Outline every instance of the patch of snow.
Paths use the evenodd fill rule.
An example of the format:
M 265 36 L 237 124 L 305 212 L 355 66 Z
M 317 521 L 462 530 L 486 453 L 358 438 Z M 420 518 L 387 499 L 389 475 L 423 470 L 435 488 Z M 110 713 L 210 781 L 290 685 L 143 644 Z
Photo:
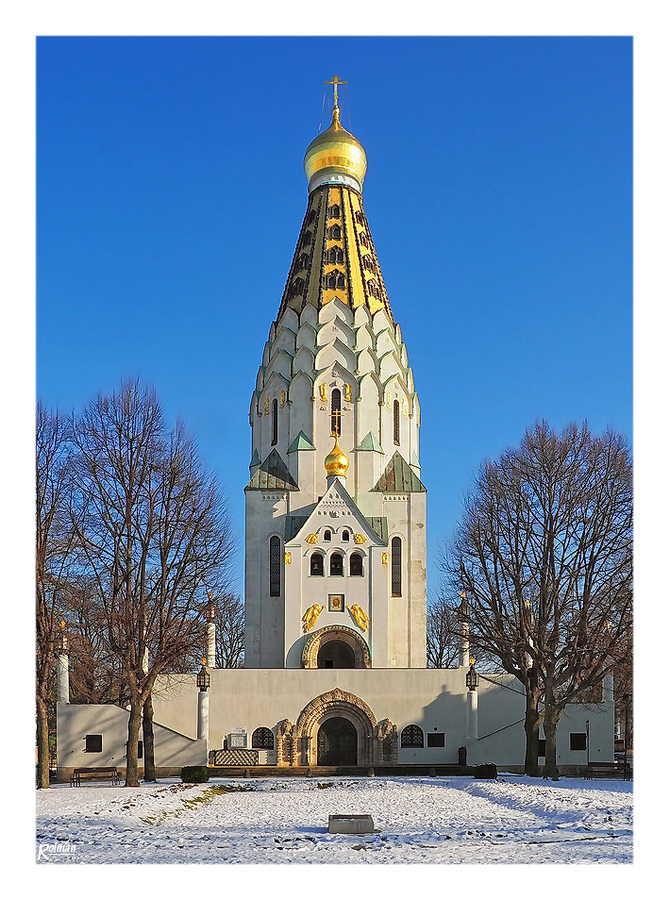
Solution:
M 504 774 L 496 782 L 461 777 L 434 777 L 215 779 L 203 785 L 184 785 L 176 779 L 134 788 L 89 784 L 76 788 L 61 784 L 37 793 L 37 847 L 66 843 L 74 852 L 43 851 L 40 864 L 108 863 L 299 864 L 359 864 L 632 863 L 632 786 L 629 782 L 564 779 L 557 783 Z M 372 814 L 378 834 L 357 836 L 327 833 L 329 814 Z

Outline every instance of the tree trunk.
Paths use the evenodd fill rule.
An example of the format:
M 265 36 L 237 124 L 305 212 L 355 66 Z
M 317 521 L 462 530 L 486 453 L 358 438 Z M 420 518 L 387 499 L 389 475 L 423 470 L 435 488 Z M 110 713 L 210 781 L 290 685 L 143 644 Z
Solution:
M 544 777 L 548 777 L 555 781 L 559 780 L 559 770 L 557 764 L 557 730 L 559 715 L 552 705 L 547 704 L 544 713 L 544 729 L 546 741 L 546 752 L 544 773 Z
M 524 769 L 524 775 L 539 777 L 540 773 L 538 760 L 539 738 L 539 729 L 541 718 L 539 707 L 541 692 L 535 684 L 530 683 L 526 687 L 525 725 L 524 723 L 526 743 Z
M 142 713 L 142 704 L 139 697 L 134 696 L 131 701 L 131 706 L 128 724 L 128 740 L 126 750 L 126 777 L 125 786 L 139 787 L 138 772 L 138 743 L 141 725 Z
M 155 763 L 155 750 L 153 720 L 153 708 L 151 695 L 149 695 L 144 703 L 143 712 L 143 722 L 142 726 L 143 736 L 144 768 L 144 782 L 156 782 Z
M 49 743 L 48 708 L 46 700 L 38 694 L 36 699 L 37 711 L 37 748 L 38 752 L 37 773 L 37 788 L 49 788 L 49 760 L 50 758 Z

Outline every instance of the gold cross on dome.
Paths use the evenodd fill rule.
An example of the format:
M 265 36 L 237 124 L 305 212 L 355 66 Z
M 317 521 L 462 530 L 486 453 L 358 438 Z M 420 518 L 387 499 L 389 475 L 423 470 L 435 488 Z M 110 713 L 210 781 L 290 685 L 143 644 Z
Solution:
M 336 74 L 332 80 L 324 82 L 324 84 L 332 84 L 334 89 L 334 107 L 338 109 L 338 86 L 348 84 L 348 82 L 340 80 Z

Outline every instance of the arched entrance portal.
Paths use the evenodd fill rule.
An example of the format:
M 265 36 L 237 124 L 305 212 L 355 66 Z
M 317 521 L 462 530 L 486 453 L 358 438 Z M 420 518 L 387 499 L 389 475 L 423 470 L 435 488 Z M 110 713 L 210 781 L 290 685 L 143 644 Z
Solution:
M 363 637 L 352 628 L 342 625 L 334 625 L 320 628 L 307 638 L 302 649 L 301 663 L 304 668 L 371 668 L 371 659 L 368 645 Z M 337 656 L 331 655 L 336 651 Z M 337 664 L 336 659 L 341 660 Z
M 318 652 L 317 663 L 317 668 L 333 668 L 337 669 L 346 668 L 355 668 L 355 653 L 351 646 L 339 640 L 331 640 L 322 644 Z
M 317 738 L 317 766 L 357 766 L 357 751 L 358 737 L 355 725 L 345 717 L 333 717 L 324 721 L 319 728 Z

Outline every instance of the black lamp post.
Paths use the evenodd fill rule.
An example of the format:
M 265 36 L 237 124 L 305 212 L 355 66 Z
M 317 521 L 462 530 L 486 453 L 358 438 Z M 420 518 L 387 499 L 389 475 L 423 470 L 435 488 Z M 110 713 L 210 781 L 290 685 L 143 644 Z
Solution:
M 203 660 L 203 664 L 200 670 L 197 675 L 196 682 L 198 687 L 200 691 L 207 691 L 210 685 L 211 681 L 211 676 L 208 670 L 205 665 L 205 660 Z
M 469 691 L 473 691 L 477 689 L 479 684 L 479 676 L 476 671 L 474 666 L 475 660 L 472 656 L 470 659 L 470 667 L 467 673 L 466 678 L 466 685 Z

